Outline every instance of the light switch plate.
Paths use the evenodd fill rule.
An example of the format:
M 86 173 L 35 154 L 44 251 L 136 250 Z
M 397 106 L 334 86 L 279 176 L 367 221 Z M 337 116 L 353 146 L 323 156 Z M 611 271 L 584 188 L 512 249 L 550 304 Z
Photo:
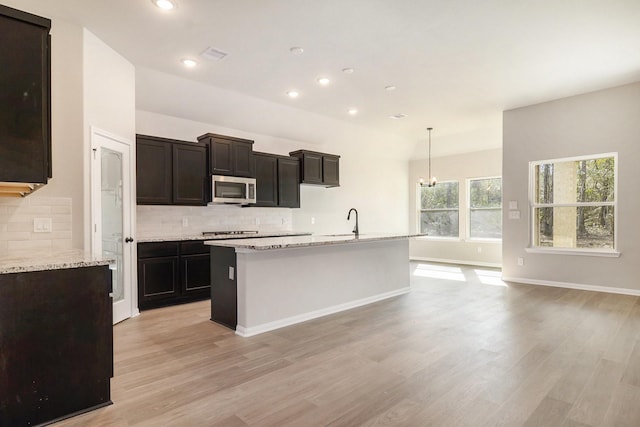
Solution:
M 520 219 L 520 211 L 518 210 L 512 210 L 514 211 L 509 211 L 508 215 L 509 219 L 513 220 L 517 220 Z
M 509 210 L 514 210 L 518 209 L 518 202 L 516 201 L 510 201 L 508 202 Z

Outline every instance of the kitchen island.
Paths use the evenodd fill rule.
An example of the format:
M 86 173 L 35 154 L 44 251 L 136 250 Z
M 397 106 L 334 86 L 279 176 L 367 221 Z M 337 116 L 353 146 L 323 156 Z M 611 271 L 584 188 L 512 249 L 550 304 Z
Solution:
M 409 292 L 409 239 L 413 235 L 367 234 L 356 237 L 352 234 L 347 235 L 299 236 L 221 241 L 213 240 L 204 243 L 211 246 L 212 272 L 212 320 L 234 329 L 238 335 L 247 337 L 304 321 L 356 307 Z

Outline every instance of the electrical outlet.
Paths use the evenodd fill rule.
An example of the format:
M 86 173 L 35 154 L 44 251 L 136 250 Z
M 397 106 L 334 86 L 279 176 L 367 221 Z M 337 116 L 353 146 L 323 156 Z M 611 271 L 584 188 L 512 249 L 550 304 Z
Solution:
M 523 266 L 524 264 L 524 258 L 522 257 L 518 257 L 517 260 L 517 265 L 519 266 Z
M 254 220 L 254 225 L 260 225 L 260 220 L 257 216 Z
M 183 217 L 182 220 L 182 227 L 188 227 L 189 223 L 189 222 L 187 217 Z
M 48 233 L 52 232 L 52 219 L 50 218 L 34 218 L 33 223 L 33 232 L 38 233 Z
M 311 217 L 311 224 L 314 225 L 315 223 L 315 217 Z
M 478 253 L 482 253 L 482 248 L 480 245 L 478 248 L 477 246 L 477 251 Z

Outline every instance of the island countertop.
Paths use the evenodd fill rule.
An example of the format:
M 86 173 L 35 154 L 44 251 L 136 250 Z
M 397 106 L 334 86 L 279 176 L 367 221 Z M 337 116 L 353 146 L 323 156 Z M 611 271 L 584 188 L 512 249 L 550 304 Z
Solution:
M 235 248 L 237 252 L 246 251 L 258 251 L 319 246 L 323 246 L 339 244 L 354 244 L 386 240 L 407 239 L 413 237 L 423 236 L 423 234 L 389 234 L 381 233 L 361 234 L 357 237 L 352 233 L 347 234 L 325 235 L 309 235 L 265 238 L 254 238 L 222 241 L 218 240 L 208 240 L 204 242 L 206 245 Z
M 41 271 L 96 266 L 113 264 L 115 260 L 107 257 L 95 256 L 81 250 L 70 249 L 55 252 L 47 251 L 41 251 L 19 252 L 0 257 L 0 274 L 19 273 L 24 272 Z

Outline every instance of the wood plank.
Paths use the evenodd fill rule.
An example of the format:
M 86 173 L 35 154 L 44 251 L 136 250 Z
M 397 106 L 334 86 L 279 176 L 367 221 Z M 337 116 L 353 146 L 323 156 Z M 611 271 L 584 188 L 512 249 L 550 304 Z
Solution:
M 441 426 L 552 425 L 572 427 L 587 426 L 640 425 L 640 386 L 640 305 L 638 297 L 515 284 L 505 287 L 483 286 L 473 268 L 458 267 L 466 282 L 412 275 L 412 292 L 406 295 L 245 339 L 210 321 L 208 301 L 147 311 L 114 327 L 116 377 L 112 378 L 112 406 L 60 422 L 55 426 L 222 426 L 239 427 L 336 425 L 341 426 Z

